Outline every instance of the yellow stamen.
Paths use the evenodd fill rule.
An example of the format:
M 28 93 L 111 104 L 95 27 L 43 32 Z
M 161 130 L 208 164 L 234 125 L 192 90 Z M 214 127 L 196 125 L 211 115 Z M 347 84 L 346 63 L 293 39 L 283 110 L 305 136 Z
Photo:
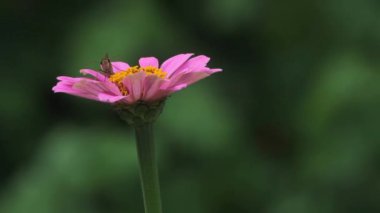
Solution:
M 124 78 L 128 76 L 142 71 L 146 73 L 146 75 L 155 75 L 160 78 L 164 79 L 165 78 L 167 73 L 156 67 L 152 66 L 141 67 L 137 66 L 132 66 L 134 67 L 130 67 L 126 70 L 122 71 L 112 74 L 109 78 L 109 80 L 117 85 L 123 96 L 128 94 L 128 92 L 122 82 L 124 79 Z
M 166 72 L 162 71 L 162 69 L 157 68 L 153 66 L 148 66 L 140 68 L 140 70 L 146 72 L 147 75 L 155 75 L 160 78 L 165 78 L 166 76 Z

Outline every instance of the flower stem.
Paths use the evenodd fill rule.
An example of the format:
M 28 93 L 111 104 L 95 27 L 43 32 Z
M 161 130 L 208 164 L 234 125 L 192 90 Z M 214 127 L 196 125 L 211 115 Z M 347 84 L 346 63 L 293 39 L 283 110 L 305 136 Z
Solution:
M 161 201 L 159 183 L 158 173 L 155 152 L 155 147 L 153 137 L 153 123 L 147 123 L 135 127 L 135 130 L 137 142 L 137 148 L 139 161 L 140 171 L 140 176 L 142 187 L 144 201 L 145 213 L 162 213 Z

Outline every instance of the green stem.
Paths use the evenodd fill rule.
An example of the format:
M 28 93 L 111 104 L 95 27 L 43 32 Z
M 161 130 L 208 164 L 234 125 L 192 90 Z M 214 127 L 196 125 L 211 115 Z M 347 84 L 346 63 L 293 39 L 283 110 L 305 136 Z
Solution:
M 145 213 L 162 213 L 160 192 L 157 166 L 155 153 L 155 149 L 153 137 L 153 123 L 148 123 L 140 126 L 135 127 L 136 136 L 137 142 L 137 147 L 140 169 L 140 176 L 142 187 L 144 201 Z

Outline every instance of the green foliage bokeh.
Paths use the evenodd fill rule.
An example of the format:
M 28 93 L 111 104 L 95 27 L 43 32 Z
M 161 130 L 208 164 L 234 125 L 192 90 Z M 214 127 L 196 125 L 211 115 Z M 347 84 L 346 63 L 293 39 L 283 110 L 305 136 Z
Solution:
M 113 0 L 105 2 L 94 0 L 86 2 L 70 0 L 64 2 L 43 0 L 28 2 L 4 2 L 1 11 L 2 76 L 0 80 L 0 154 L 2 169 L 0 175 L 0 213 L 59 213 L 144 212 L 139 181 L 133 130 L 121 121 L 109 106 L 61 94 L 53 94 L 51 88 L 56 82 L 55 77 L 59 75 L 79 76 L 79 68 L 98 68 L 99 59 L 107 52 L 113 60 L 136 63 L 141 56 L 157 56 L 161 61 L 175 54 L 187 52 L 211 56 L 210 66 L 223 68 L 223 72 L 214 75 L 170 97 L 155 128 L 164 212 L 196 213 L 245 212 L 291 213 L 318 212 L 379 212 L 380 180 L 380 130 L 380 57 L 380 6 L 376 0 L 323 1 L 197 0 L 191 2 L 170 0 L 122 1 Z

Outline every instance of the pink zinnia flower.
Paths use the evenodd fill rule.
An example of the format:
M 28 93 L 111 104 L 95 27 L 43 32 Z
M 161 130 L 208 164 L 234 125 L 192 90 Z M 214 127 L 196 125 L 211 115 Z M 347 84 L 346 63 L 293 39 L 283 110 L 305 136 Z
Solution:
M 208 68 L 209 57 L 202 55 L 191 58 L 192 54 L 179 54 L 163 62 L 160 66 L 156 57 L 148 57 L 140 58 L 138 66 L 131 66 L 124 62 L 111 62 L 108 68 L 103 64 L 102 68 L 103 72 L 99 72 L 89 69 L 83 69 L 79 72 L 92 76 L 91 78 L 85 77 L 78 77 L 78 78 L 63 76 L 58 77 L 59 82 L 53 87 L 53 91 L 65 93 L 80 97 L 108 103 L 124 103 L 129 105 L 140 101 L 149 103 L 163 99 L 171 94 L 184 88 L 216 72 L 222 71 L 219 69 Z

